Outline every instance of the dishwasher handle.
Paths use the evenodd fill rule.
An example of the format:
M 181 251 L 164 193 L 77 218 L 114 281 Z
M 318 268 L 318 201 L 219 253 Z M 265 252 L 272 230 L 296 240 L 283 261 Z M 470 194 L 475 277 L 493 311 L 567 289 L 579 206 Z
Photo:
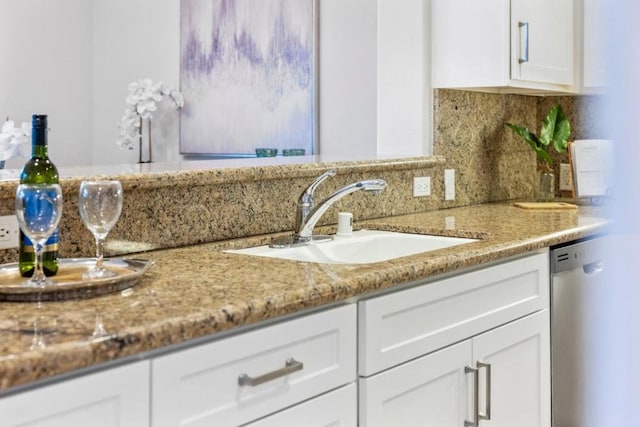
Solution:
M 583 267 L 583 271 L 585 274 L 590 276 L 595 275 L 601 273 L 604 269 L 604 262 L 602 261 L 597 261 L 587 264 L 586 263 Z

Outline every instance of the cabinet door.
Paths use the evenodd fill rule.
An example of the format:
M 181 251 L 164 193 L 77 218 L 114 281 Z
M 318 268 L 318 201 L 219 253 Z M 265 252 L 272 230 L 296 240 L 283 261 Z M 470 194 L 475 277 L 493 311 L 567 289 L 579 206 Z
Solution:
M 511 0 L 511 78 L 515 80 L 568 85 L 573 84 L 574 45 L 573 40 L 573 0 Z
M 550 404 L 550 334 L 549 311 L 544 310 L 481 335 L 473 339 L 474 360 L 491 365 L 491 395 L 488 403 L 484 391 L 486 377 L 481 369 L 480 382 L 480 412 L 484 413 L 486 408 L 490 406 L 491 419 L 480 421 L 480 426 L 493 427 L 549 427 L 551 423 Z
M 6 397 L 0 399 L 0 424 L 4 427 L 125 427 L 140 427 L 149 426 L 149 361 L 143 361 L 69 380 Z
M 605 24 L 606 22 L 605 0 L 583 0 L 583 23 L 582 27 L 583 37 L 583 86 L 586 88 L 592 88 L 605 87 L 607 84 L 606 55 L 607 37 Z
M 246 427 L 297 427 L 301 426 L 308 427 L 357 427 L 357 387 L 354 383 L 310 400 L 283 411 L 246 425 Z
M 463 88 L 508 86 L 510 77 L 509 70 L 509 34 L 510 30 L 509 11 L 509 0 L 432 0 L 432 84 L 434 88 Z
M 410 427 L 459 427 L 464 425 L 464 421 L 470 413 L 467 403 L 470 383 L 465 372 L 465 366 L 470 365 L 472 352 L 471 339 L 367 378 L 360 378 L 360 427 L 393 427 L 397 426 Z

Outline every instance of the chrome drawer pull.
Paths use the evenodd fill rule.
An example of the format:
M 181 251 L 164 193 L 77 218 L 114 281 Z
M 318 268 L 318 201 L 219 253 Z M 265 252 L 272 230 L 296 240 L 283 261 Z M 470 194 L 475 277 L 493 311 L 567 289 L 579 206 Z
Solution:
M 478 427 L 480 418 L 479 409 L 479 369 L 469 366 L 465 366 L 465 374 L 473 373 L 474 383 L 474 393 L 473 398 L 474 406 L 473 404 L 474 410 L 473 419 L 472 421 L 466 420 L 464 422 L 464 427 Z
M 491 420 L 491 364 L 479 362 L 476 363 L 478 369 L 486 368 L 485 396 L 485 414 L 479 414 L 479 419 L 484 420 Z
M 256 377 L 252 377 L 246 374 L 241 374 L 238 378 L 238 384 L 241 386 L 250 386 L 254 387 L 272 380 L 285 376 L 289 374 L 303 369 L 303 363 L 290 358 L 286 362 L 285 367 Z
M 522 33 L 523 28 L 524 30 L 524 56 L 521 55 L 521 56 L 518 61 L 521 64 L 527 62 L 529 62 L 529 23 L 527 22 L 519 22 L 518 25 Z

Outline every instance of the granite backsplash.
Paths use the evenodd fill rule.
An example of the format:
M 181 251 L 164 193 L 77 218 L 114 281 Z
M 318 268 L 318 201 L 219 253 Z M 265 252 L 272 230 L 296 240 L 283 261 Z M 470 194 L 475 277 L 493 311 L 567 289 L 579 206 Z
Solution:
M 570 140 L 607 137 L 602 117 L 604 103 L 601 96 L 535 96 L 495 94 L 455 90 L 436 90 L 434 96 L 434 138 L 433 151 L 446 159 L 446 168 L 456 169 L 456 201 L 448 202 L 446 206 L 458 206 L 534 196 L 536 173 L 536 162 L 533 150 L 519 137 L 503 125 L 506 121 L 526 126 L 538 134 L 542 120 L 553 105 L 560 103 L 572 126 Z M 569 161 L 566 155 L 555 155 L 556 178 L 559 174 L 559 163 Z M 556 194 L 560 193 L 556 181 Z
M 336 167 L 338 174 L 318 188 L 317 200 L 321 200 L 336 189 L 360 179 L 381 178 L 388 180 L 389 189 L 378 195 L 355 193 L 345 198 L 326 214 L 323 223 L 335 223 L 338 210 L 352 211 L 356 221 L 487 202 L 531 197 L 534 193 L 535 159 L 532 150 L 502 124 L 508 121 L 522 124 L 532 129 L 539 129 L 542 118 L 554 102 L 562 105 L 573 126 L 572 139 L 604 137 L 598 121 L 600 98 L 591 96 L 571 97 L 542 97 L 493 94 L 452 90 L 436 90 L 434 96 L 434 157 L 379 161 L 330 162 L 320 158 L 320 163 L 312 162 L 294 166 L 283 159 L 281 164 L 258 159 L 246 167 L 230 166 L 224 161 L 199 162 L 196 166 L 177 165 L 178 172 L 157 171 L 152 167 L 150 173 L 141 173 L 134 167 L 128 172 L 121 172 L 116 168 L 96 175 L 115 177 L 123 182 L 125 203 L 121 219 L 109 235 L 106 251 L 108 256 L 293 230 L 296 199 L 314 178 L 330 167 Z M 93 256 L 93 239 L 79 218 L 76 200 L 80 177 L 63 178 L 65 201 L 64 216 L 60 226 L 61 257 Z M 0 215 L 13 214 L 13 197 L 16 182 L 0 181 Z M 446 167 L 456 170 L 456 200 L 444 202 L 443 197 L 443 171 Z M 413 176 L 431 176 L 431 197 L 414 198 L 412 194 Z M 17 250 L 0 250 L 0 263 L 17 261 Z
M 360 192 L 354 193 L 336 203 L 325 215 L 319 225 L 337 222 L 337 210 L 353 211 L 355 221 L 433 210 L 441 207 L 442 181 L 442 166 L 445 160 L 435 156 L 391 161 L 328 162 L 320 158 L 319 163 L 299 164 L 271 164 L 264 167 L 260 159 L 248 159 L 245 167 L 228 167 L 225 160 L 199 162 L 197 171 L 191 166 L 186 170 L 146 173 L 124 173 L 107 175 L 121 180 L 125 196 L 121 218 L 109 235 L 104 252 L 110 255 L 189 245 L 269 233 L 289 231 L 294 227 L 297 198 L 316 177 L 329 168 L 336 168 L 337 175 L 321 184 L 316 191 L 316 200 L 322 200 L 333 191 L 356 181 L 373 178 L 382 178 L 388 182 L 388 189 L 377 195 Z M 60 229 L 60 257 L 93 256 L 94 244 L 92 236 L 82 224 L 77 207 L 77 195 L 81 178 L 62 177 L 64 208 Z M 13 198 L 16 182 L 0 181 L 0 215 L 13 214 Z M 412 196 L 412 176 L 432 176 L 432 197 L 416 198 Z M 0 251 L 0 262 L 14 262 L 17 258 L 17 250 Z

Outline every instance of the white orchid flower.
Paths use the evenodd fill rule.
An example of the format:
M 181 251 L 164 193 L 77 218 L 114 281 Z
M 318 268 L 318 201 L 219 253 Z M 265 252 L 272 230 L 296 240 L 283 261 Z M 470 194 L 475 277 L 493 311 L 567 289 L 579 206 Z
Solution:
M 174 89 L 170 89 L 165 87 L 162 82 L 153 83 L 151 79 L 146 78 L 131 82 L 128 86 L 129 94 L 125 100 L 126 106 L 125 113 L 119 125 L 120 133 L 117 143 L 121 148 L 126 148 L 132 150 L 135 143 L 140 138 L 141 126 L 140 120 L 150 120 L 153 114 L 157 109 L 157 103 L 161 101 L 164 96 L 168 96 L 179 110 L 183 107 L 184 103 L 183 97 L 181 93 Z
M 2 133 L 0 136 L 0 161 L 4 161 L 7 160 L 13 156 L 15 149 L 11 141 L 11 137 Z
M 29 145 L 31 130 L 28 124 L 23 123 L 20 128 L 16 128 L 14 121 L 8 120 L 3 123 L 0 134 L 0 161 L 3 161 L 15 156 L 28 157 L 30 152 Z

